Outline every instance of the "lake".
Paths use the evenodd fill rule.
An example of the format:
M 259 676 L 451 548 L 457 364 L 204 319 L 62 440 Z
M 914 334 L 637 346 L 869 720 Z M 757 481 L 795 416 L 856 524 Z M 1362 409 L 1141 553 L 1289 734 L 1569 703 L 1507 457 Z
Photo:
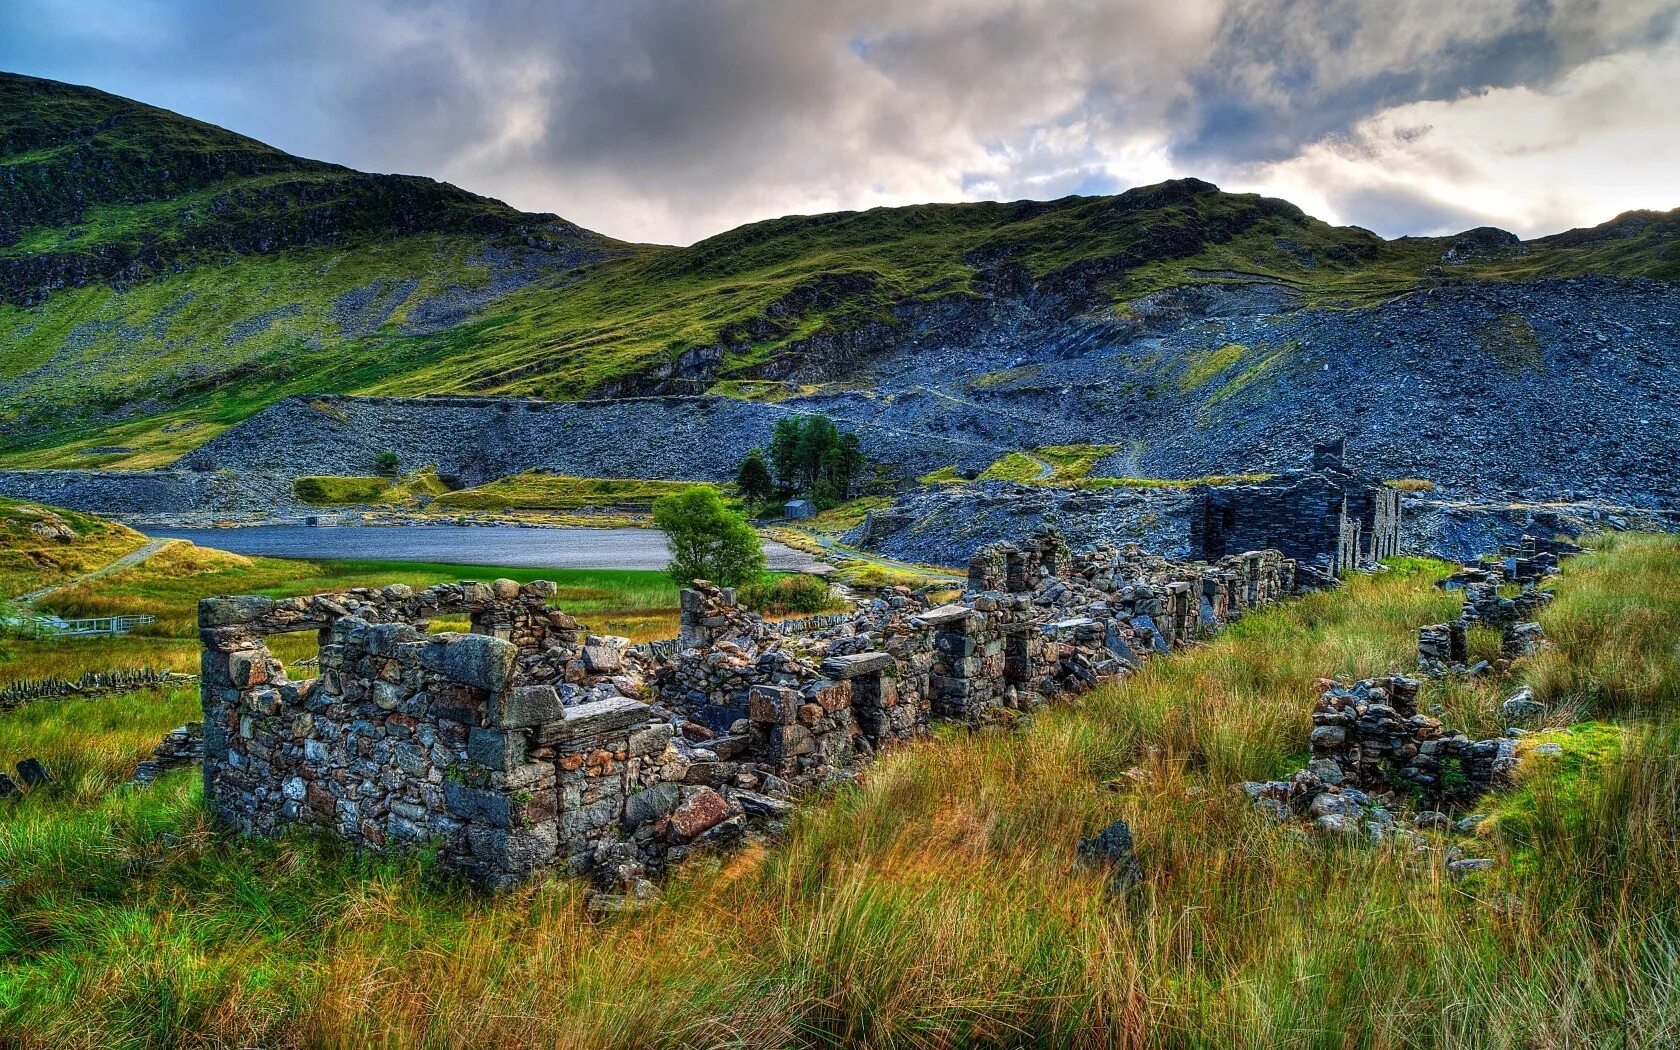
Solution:
M 318 560 L 391 560 L 524 568 L 587 569 L 665 569 L 669 556 L 662 534 L 656 530 L 629 528 L 534 528 L 511 526 L 339 526 L 261 525 L 224 528 L 147 527 L 141 530 L 151 537 L 186 539 L 198 545 L 248 555 Z M 770 569 L 781 571 L 826 571 L 827 566 L 804 553 L 769 540 L 763 544 Z

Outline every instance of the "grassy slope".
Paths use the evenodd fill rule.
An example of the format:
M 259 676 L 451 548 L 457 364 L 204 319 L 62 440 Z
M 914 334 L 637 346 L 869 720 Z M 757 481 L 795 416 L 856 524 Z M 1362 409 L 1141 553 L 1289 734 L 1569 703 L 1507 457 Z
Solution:
M 1665 1041 L 1680 1022 L 1667 971 L 1680 943 L 1672 908 L 1680 865 L 1680 774 L 1670 761 L 1680 717 L 1680 550 L 1671 539 L 1634 540 L 1572 564 L 1545 619 L 1557 646 L 1516 673 L 1577 717 L 1632 720 L 1614 746 L 1590 731 L 1571 760 L 1524 759 L 1521 784 L 1467 852 L 1502 858 L 1494 872 L 1458 883 L 1443 876 L 1440 851 L 1328 843 L 1267 824 L 1228 789 L 1234 780 L 1282 772 L 1301 760 L 1315 678 L 1326 673 L 1369 675 L 1410 665 L 1414 625 L 1443 617 L 1453 600 L 1429 586 L 1437 567 L 1418 563 L 1248 619 L 1219 640 L 1091 696 L 1083 711 L 1049 711 L 1019 733 L 954 734 L 884 758 L 861 786 L 802 812 L 786 842 L 726 864 L 692 863 L 657 911 L 599 922 L 586 916 L 578 884 L 554 878 L 506 899 L 478 900 L 416 859 L 367 860 L 308 838 L 237 842 L 205 823 L 195 775 L 184 771 L 147 790 L 110 789 L 154 736 L 196 710 L 190 691 L 31 707 L 0 721 L 0 753 L 44 753 L 67 775 L 0 815 L 0 852 L 12 879 L 0 891 L 0 1029 L 54 1044 L 140 1045 L 169 1042 L 622 1046 L 657 1043 L 940 1045 L 987 1043 L 1183 1045 L 1513 1045 Z M 1105 897 L 1100 874 L 1072 864 L 1074 839 L 1119 815 L 1132 821 L 1146 878 L 1121 898 Z M 1454 724 L 1485 731 L 1510 680 L 1432 691 Z
M 500 203 L 428 179 L 366 174 L 293 156 L 210 125 L 89 89 L 0 73 L 0 341 L 9 349 L 0 365 L 0 432 L 17 465 L 150 466 L 165 462 L 279 396 L 298 391 L 353 389 L 392 368 L 424 364 L 400 333 L 415 304 L 450 287 L 478 287 L 491 276 L 481 256 L 491 245 L 518 258 L 534 247 L 618 250 L 621 246 L 552 217 L 522 214 Z M 372 289 L 383 297 L 408 280 L 416 286 L 391 316 L 346 331 L 334 304 L 349 291 Z M 54 448 L 127 445 L 136 451 L 65 459 Z M 128 423 L 111 415 L 138 402 L 143 419 Z
M 293 481 L 293 492 L 305 503 L 318 506 L 343 506 L 377 504 L 399 507 L 413 507 L 423 498 L 433 498 L 449 493 L 449 489 L 431 467 L 410 474 L 399 476 L 351 476 L 329 475 L 300 477 Z
M 146 537 L 120 524 L 89 515 L 0 497 L 0 601 L 95 570 L 144 545 Z M 32 528 L 40 525 L 66 526 L 76 535 L 69 539 L 41 535 Z
M 453 510 L 569 510 L 588 507 L 646 506 L 661 496 L 675 493 L 703 483 L 619 478 L 583 478 L 533 471 L 528 471 L 479 486 L 440 495 L 436 507 Z
M 400 240 L 303 249 L 226 265 L 200 264 L 183 272 L 122 288 L 97 284 L 58 292 L 40 307 L 0 304 L 0 339 L 13 349 L 0 364 L 0 384 L 15 382 L 0 419 L 51 427 L 42 434 L 18 430 L 7 465 L 144 467 L 164 464 L 272 401 L 290 394 L 349 390 L 376 380 L 391 367 L 424 360 L 424 350 L 399 331 L 412 304 L 451 286 L 473 287 L 489 279 L 488 269 L 472 262 L 483 241 L 465 236 L 421 235 Z M 339 327 L 333 306 L 343 295 L 372 286 L 393 289 L 406 280 L 419 281 L 413 295 L 374 334 L 358 336 Z M 154 407 L 130 421 L 110 420 L 139 394 Z M 100 447 L 130 448 L 130 453 L 85 454 Z

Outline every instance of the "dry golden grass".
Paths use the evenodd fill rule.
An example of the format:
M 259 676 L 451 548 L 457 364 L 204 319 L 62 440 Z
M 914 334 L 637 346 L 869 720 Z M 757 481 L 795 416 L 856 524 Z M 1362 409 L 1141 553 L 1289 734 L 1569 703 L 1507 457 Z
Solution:
M 144 545 L 147 539 L 138 532 L 111 521 L 56 508 L 0 498 L 0 601 L 97 570 Z M 43 525 L 67 527 L 74 535 L 68 538 L 42 535 L 35 530 Z
M 579 885 L 556 877 L 493 901 L 476 897 L 419 858 L 372 860 L 311 839 L 241 842 L 207 827 L 191 773 L 144 791 L 69 789 L 16 804 L 0 824 L 0 1031 L 25 1045 L 526 1046 L 1471 1046 L 1664 1045 L 1680 1037 L 1675 900 L 1680 898 L 1680 703 L 1680 550 L 1672 540 L 1631 540 L 1573 563 L 1544 619 L 1557 647 L 1506 679 L 1425 692 L 1467 718 L 1488 713 L 1520 678 L 1548 702 L 1627 727 L 1558 765 L 1531 760 L 1483 834 L 1460 845 L 1500 861 L 1495 871 L 1460 882 L 1444 875 L 1443 848 L 1325 841 L 1258 818 L 1231 784 L 1300 763 L 1315 679 L 1326 673 L 1370 675 L 1410 666 L 1415 625 L 1439 620 L 1455 603 L 1429 585 L 1438 567 L 1415 563 L 1248 619 L 1217 640 L 1011 731 L 953 732 L 882 757 L 859 785 L 801 810 L 786 838 L 739 860 L 691 862 L 667 887 L 661 908 L 597 921 L 585 912 Z M 1076 838 L 1118 817 L 1131 821 L 1145 878 L 1119 895 L 1073 859 Z M 132 697 L 115 706 L 138 717 L 152 702 Z

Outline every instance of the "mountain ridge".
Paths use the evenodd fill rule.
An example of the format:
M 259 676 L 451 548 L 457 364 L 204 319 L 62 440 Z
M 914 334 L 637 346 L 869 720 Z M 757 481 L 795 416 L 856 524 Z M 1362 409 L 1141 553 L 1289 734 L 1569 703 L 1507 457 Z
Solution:
M 1283 199 L 1228 193 L 1198 179 L 1178 179 L 1109 196 L 1036 201 L 927 204 L 761 220 L 685 246 L 632 245 L 416 176 L 369 175 L 287 154 L 220 128 L 89 89 L 0 74 L 0 99 L 20 99 L 0 121 L 0 187 L 1 213 L 41 219 L 0 238 L 0 338 L 13 350 L 0 370 L 0 461 L 11 466 L 161 466 L 281 397 L 315 393 L 511 395 L 556 400 L 702 391 L 753 398 L 869 381 L 870 370 L 916 346 L 976 341 L 978 331 L 1008 332 L 996 353 L 1011 357 L 1076 330 L 1085 338 L 1136 339 L 1169 320 L 1152 300 L 1175 289 L 1266 289 L 1263 311 L 1353 311 L 1433 288 L 1605 275 L 1670 281 L 1680 276 L 1680 212 L 1629 212 L 1603 225 L 1524 241 L 1489 227 L 1445 237 L 1384 239 L 1359 227 L 1329 225 Z

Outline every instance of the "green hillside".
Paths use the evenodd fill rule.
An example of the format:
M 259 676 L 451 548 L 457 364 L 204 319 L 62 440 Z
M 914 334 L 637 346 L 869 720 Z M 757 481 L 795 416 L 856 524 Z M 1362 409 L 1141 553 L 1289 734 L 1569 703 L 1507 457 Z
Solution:
M 1680 214 L 1631 213 L 1601 227 L 1515 245 L 1495 231 L 1386 241 L 1363 229 L 1330 226 L 1286 203 L 1183 179 L 1108 197 L 1072 197 L 1050 202 L 943 204 L 766 220 L 681 248 L 627 245 L 427 179 L 369 174 L 297 158 L 221 129 L 89 89 L 0 74 L 0 421 L 0 466 L 159 466 L 277 398 L 296 393 L 506 393 L 560 399 L 650 390 L 669 373 L 739 392 L 776 357 L 849 342 L 862 350 L 891 344 L 919 303 L 1040 293 L 1059 310 L 1118 309 L 1146 293 L 1188 283 L 1264 281 L 1294 288 L 1306 306 L 1353 308 L 1435 284 L 1603 273 L 1669 278 L 1680 276 Z

